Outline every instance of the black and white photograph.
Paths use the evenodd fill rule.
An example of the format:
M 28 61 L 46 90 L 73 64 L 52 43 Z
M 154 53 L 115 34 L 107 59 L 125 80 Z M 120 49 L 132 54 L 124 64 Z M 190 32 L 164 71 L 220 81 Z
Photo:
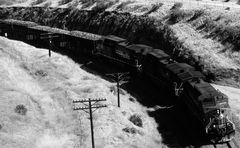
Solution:
M 240 0 L 0 0 L 0 148 L 240 148 Z

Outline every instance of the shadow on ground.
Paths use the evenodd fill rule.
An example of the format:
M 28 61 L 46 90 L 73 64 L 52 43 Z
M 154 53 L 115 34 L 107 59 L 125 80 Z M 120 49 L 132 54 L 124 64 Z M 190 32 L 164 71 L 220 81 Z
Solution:
M 163 143 L 171 148 L 190 147 L 200 147 L 207 144 L 206 135 L 205 136 L 201 127 L 197 121 L 190 113 L 187 109 L 185 105 L 180 102 L 182 102 L 180 98 L 176 98 L 170 95 L 164 90 L 154 85 L 146 78 L 139 76 L 134 75 L 134 77 L 132 76 L 129 82 L 122 85 L 121 84 L 121 88 L 127 91 L 133 96 L 144 106 L 149 107 L 153 107 L 160 106 L 160 109 L 153 110 L 148 112 L 150 116 L 154 118 L 158 124 L 158 130 L 161 135 L 163 139 Z M 90 58 L 87 56 L 77 56 L 70 54 L 66 54 L 70 57 L 76 62 L 81 65 L 80 67 L 91 73 L 98 75 L 104 79 L 109 81 L 113 81 L 105 74 L 120 72 L 126 72 L 125 67 L 117 67 L 113 64 L 109 64 L 109 61 L 103 60 L 99 58 Z

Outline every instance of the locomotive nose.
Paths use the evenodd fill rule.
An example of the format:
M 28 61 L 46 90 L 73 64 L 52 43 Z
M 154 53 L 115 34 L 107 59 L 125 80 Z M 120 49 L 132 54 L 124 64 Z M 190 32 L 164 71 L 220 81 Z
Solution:
M 223 114 L 218 114 L 220 115 L 216 117 L 209 123 L 211 124 L 207 127 L 206 128 L 206 133 L 210 136 L 211 142 L 216 143 L 224 143 L 230 141 L 231 141 L 235 134 L 235 128 L 233 123 L 225 117 L 224 116 Z

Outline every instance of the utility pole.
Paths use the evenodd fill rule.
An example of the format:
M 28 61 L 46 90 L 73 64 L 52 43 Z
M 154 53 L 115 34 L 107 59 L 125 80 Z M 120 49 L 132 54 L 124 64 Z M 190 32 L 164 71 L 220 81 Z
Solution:
M 52 46 L 53 42 L 52 44 L 52 39 L 55 38 L 59 37 L 59 35 L 54 35 L 54 33 L 43 33 L 41 34 L 40 35 L 40 39 L 48 39 L 49 53 L 49 57 L 51 57 L 51 50 Z
M 123 73 L 118 72 L 120 73 L 115 73 L 107 74 L 105 75 L 112 77 L 112 81 L 113 79 L 116 83 L 117 81 L 117 95 L 118 103 L 118 107 L 120 107 L 120 91 L 119 93 L 120 89 L 120 85 L 124 83 L 125 83 L 129 82 L 125 79 L 129 79 L 129 72 L 121 72 Z
M 96 99 L 92 99 L 88 98 L 88 99 L 77 100 L 73 100 L 74 105 L 76 103 L 81 103 L 85 105 L 84 107 L 74 107 L 73 111 L 74 110 L 82 110 L 90 114 L 90 119 L 91 131 L 92 147 L 93 148 L 95 148 L 94 139 L 93 121 L 92 115 L 94 111 L 95 111 L 99 108 L 108 107 L 105 105 L 101 105 L 95 104 L 101 101 L 106 101 L 106 99 L 100 98 Z M 88 102 L 88 105 L 84 103 L 87 102 Z M 94 108 L 96 109 L 92 111 L 93 108 Z M 94 102 L 93 104 L 91 103 Z M 88 110 L 90 111 L 87 111 Z

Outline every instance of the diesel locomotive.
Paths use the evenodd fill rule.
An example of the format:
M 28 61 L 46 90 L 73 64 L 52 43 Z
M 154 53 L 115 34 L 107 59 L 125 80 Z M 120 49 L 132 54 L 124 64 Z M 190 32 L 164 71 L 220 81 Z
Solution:
M 171 58 L 171 56 L 159 49 L 155 49 L 150 46 L 139 44 L 131 44 L 125 39 L 114 35 L 102 36 L 79 31 L 68 31 L 44 26 L 40 26 L 34 23 L 12 20 L 0 20 L 0 35 L 13 39 L 21 40 L 38 47 L 43 47 L 48 48 L 50 43 L 56 47 L 55 50 L 65 50 L 79 54 L 84 54 L 90 56 L 103 58 L 110 62 L 123 66 L 128 70 L 132 71 L 146 77 L 158 86 L 167 88 L 173 95 L 179 97 L 198 120 L 204 128 L 205 133 L 208 135 L 209 140 L 213 143 L 223 143 L 231 141 L 235 134 L 235 125 L 230 119 L 228 109 L 229 111 L 228 97 L 219 91 L 212 87 L 209 83 L 205 81 L 205 76 L 199 71 L 198 71 L 193 67 L 185 63 L 180 63 Z M 42 37 L 42 36 L 47 34 L 56 36 L 50 40 Z

